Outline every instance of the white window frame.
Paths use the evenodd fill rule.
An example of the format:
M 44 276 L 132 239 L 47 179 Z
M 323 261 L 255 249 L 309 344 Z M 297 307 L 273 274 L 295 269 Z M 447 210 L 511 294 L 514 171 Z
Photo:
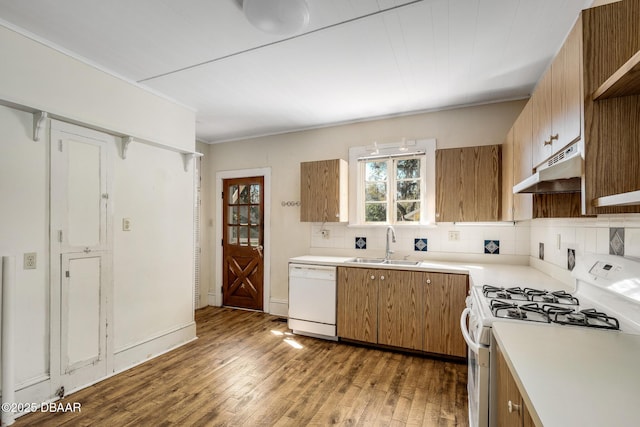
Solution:
M 349 191 L 351 195 L 349 207 L 350 226 L 365 226 L 369 227 L 393 225 L 398 226 L 423 226 L 435 223 L 435 161 L 436 139 L 424 139 L 421 140 L 353 147 L 349 148 Z M 425 153 L 421 165 L 421 176 L 423 177 L 421 185 L 421 212 L 420 221 L 368 222 L 364 221 L 364 163 L 358 159 L 377 156 L 401 157 L 414 155 L 418 153 Z M 393 209 L 389 216 L 395 219 L 395 203 L 392 199 Z M 377 150 L 377 154 L 372 153 Z

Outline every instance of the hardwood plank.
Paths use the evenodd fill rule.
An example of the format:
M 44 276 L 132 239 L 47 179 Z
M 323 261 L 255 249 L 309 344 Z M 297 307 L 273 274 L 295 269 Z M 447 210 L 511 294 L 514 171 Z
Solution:
M 300 336 L 292 337 L 304 347 L 296 350 L 285 342 L 286 335 L 275 335 L 272 330 L 282 334 L 289 333 L 285 323 L 268 314 L 212 307 L 196 311 L 198 340 L 64 398 L 65 403 L 81 402 L 83 411 L 74 413 L 34 413 L 18 418 L 14 426 L 112 426 L 169 425 L 214 426 L 249 425 L 276 426 L 325 425 L 467 425 L 466 365 L 430 359 L 425 357 L 321 340 Z

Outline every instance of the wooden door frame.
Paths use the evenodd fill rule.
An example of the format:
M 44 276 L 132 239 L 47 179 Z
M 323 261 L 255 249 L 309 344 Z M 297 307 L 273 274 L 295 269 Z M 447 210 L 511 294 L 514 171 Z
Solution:
M 271 313 L 270 306 L 270 301 L 271 289 L 270 282 L 271 252 L 270 248 L 271 244 L 270 230 L 271 202 L 271 168 L 259 168 L 255 169 L 245 169 L 216 172 L 215 196 L 216 204 L 216 223 L 214 243 L 215 247 L 215 258 L 214 262 L 215 276 L 215 288 L 213 293 L 214 301 L 210 301 L 208 305 L 222 306 L 223 266 L 223 248 L 221 244 L 223 237 L 223 203 L 221 203 L 221 196 L 223 189 L 223 181 L 226 179 L 262 176 L 264 180 L 264 255 L 263 261 L 264 265 L 263 274 L 263 311 L 267 313 Z

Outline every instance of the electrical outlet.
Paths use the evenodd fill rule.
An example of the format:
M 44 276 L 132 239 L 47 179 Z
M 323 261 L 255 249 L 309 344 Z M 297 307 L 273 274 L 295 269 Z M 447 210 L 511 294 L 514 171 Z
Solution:
M 37 265 L 37 254 L 35 253 L 24 253 L 23 266 L 24 269 L 36 269 Z
M 330 237 L 330 230 L 326 229 L 322 229 L 321 232 L 323 239 L 329 239 Z
M 448 234 L 448 240 L 451 241 L 459 241 L 460 239 L 460 232 L 458 231 L 449 231 Z
M 125 231 L 131 231 L 132 223 L 130 218 L 123 218 L 122 223 L 122 230 Z

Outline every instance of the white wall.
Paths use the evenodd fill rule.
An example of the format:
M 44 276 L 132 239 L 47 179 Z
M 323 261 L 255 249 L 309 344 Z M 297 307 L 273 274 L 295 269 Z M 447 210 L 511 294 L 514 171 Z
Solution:
M 33 123 L 33 115 L 0 106 L 0 255 L 16 256 L 16 297 L 15 323 L 20 329 L 15 335 L 16 372 L 15 379 L 18 386 L 29 384 L 31 379 L 44 378 L 48 373 L 48 356 L 49 352 L 48 293 L 48 233 L 48 150 L 46 144 L 36 143 L 31 139 L 29 131 Z M 37 268 L 33 270 L 24 270 L 22 256 L 26 252 L 35 252 L 37 256 Z
M 114 358 L 113 370 L 118 371 L 194 338 L 193 305 L 193 167 L 185 173 L 182 157 L 178 153 L 134 142 L 130 145 L 126 161 L 118 156 L 114 161 L 113 192 L 109 199 L 113 205 L 113 277 L 114 299 L 109 301 L 113 316 L 113 348 L 106 349 Z M 52 397 L 57 385 L 48 380 L 49 373 L 60 367 L 49 367 L 50 351 L 49 334 L 50 322 L 60 322 L 49 315 L 49 159 L 48 134 L 46 129 L 38 143 L 33 141 L 33 115 L 20 110 L 0 106 L 0 255 L 16 256 L 16 316 L 16 380 L 20 390 L 17 396 L 23 402 L 37 402 Z M 118 133 L 131 135 L 186 150 L 195 149 L 195 115 L 193 111 L 109 75 L 0 26 L 0 53 L 3 59 L 0 69 L 0 104 L 19 104 L 28 108 L 39 109 Z M 37 252 L 38 265 L 35 270 L 23 270 L 22 255 L 26 252 Z M 122 232 L 123 217 L 132 218 L 132 231 Z M 112 147 L 118 154 L 120 147 Z
M 287 261 L 291 257 L 313 253 L 354 253 L 352 236 L 362 230 L 342 225 L 332 226 L 334 231 L 329 241 L 318 240 L 318 229 L 299 221 L 299 208 L 283 206 L 281 202 L 300 200 L 299 163 L 305 161 L 341 158 L 347 160 L 349 147 L 367 145 L 376 140 L 380 143 L 400 141 L 403 136 L 409 139 L 436 138 L 438 148 L 501 144 L 526 101 L 513 101 L 370 121 L 293 133 L 211 145 L 206 163 L 210 169 L 207 184 L 209 193 L 215 188 L 215 173 L 221 171 L 270 167 L 272 172 L 271 225 L 271 274 L 271 300 L 288 300 L 287 276 Z M 449 258 L 461 253 L 475 255 L 496 263 L 500 259 L 526 263 L 529 245 L 528 230 L 524 232 L 517 227 L 460 227 L 462 240 L 453 246 L 439 240 L 443 232 L 453 225 L 448 224 L 436 229 L 401 230 L 402 248 L 413 256 L 417 256 L 409 245 L 415 233 L 429 237 L 432 247 L 440 249 L 427 255 L 435 257 L 439 250 Z M 498 236 L 505 241 L 505 255 L 486 256 L 479 251 L 486 231 L 486 236 Z M 211 229 L 209 235 L 210 293 L 222 284 L 215 282 L 215 271 L 214 246 L 218 241 Z M 379 229 L 366 230 L 376 242 L 372 247 L 379 253 L 384 250 Z M 214 196 L 210 202 L 207 222 L 215 219 L 218 198 Z

